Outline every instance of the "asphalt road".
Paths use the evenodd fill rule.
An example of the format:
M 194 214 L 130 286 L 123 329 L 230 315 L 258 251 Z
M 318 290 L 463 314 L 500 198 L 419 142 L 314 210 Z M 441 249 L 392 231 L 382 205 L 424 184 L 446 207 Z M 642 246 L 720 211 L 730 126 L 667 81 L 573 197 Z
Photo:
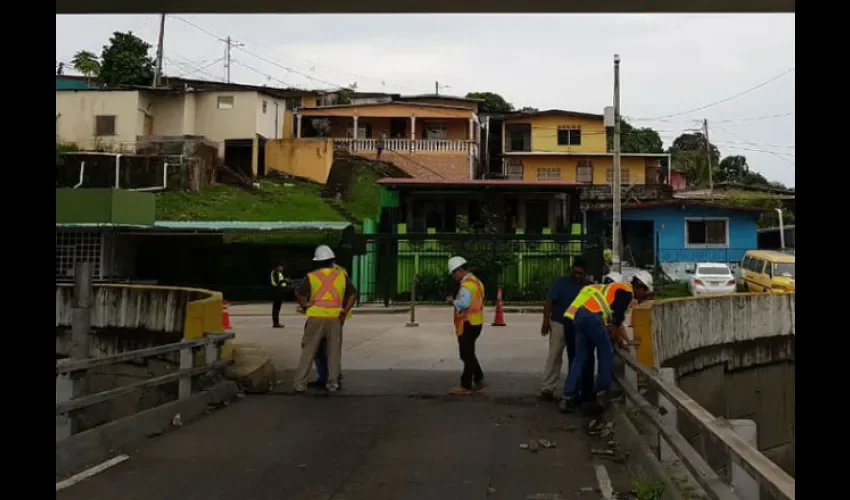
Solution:
M 423 395 L 347 396 L 341 393 L 330 396 L 301 396 L 277 395 L 251 396 L 198 421 L 150 441 L 126 461 L 56 494 L 58 500 L 347 500 L 602 499 L 597 466 L 603 466 L 616 491 L 628 491 L 631 483 L 624 465 L 594 457 L 590 449 L 607 447 L 604 439 L 586 437 L 583 418 L 559 415 L 551 403 L 541 407 L 531 398 L 483 395 L 465 399 Z M 539 439 L 554 441 L 557 447 L 532 451 L 521 449 L 520 444 Z
M 605 438 L 590 438 L 583 430 L 587 421 L 581 417 L 560 415 L 553 403 L 538 403 L 535 398 L 548 341 L 540 335 L 540 315 L 508 315 L 506 328 L 486 327 L 477 348 L 490 387 L 473 397 L 447 397 L 447 390 L 457 383 L 460 366 L 449 314 L 440 309 L 420 312 L 419 327 L 408 328 L 406 315 L 359 315 L 346 324 L 343 355 L 344 391 L 331 395 L 321 392 L 300 396 L 290 395 L 290 372 L 298 356 L 303 317 L 285 316 L 286 329 L 270 329 L 267 316 L 233 316 L 232 321 L 238 340 L 259 345 L 270 352 L 281 374 L 276 393 L 252 396 L 162 436 L 148 440 L 124 462 L 57 493 L 57 500 L 430 500 L 473 499 L 540 500 L 611 498 L 600 485 L 608 475 L 616 492 L 631 489 L 626 466 L 591 452 L 608 447 Z M 556 447 L 529 451 L 519 446 L 542 439 L 556 442 Z

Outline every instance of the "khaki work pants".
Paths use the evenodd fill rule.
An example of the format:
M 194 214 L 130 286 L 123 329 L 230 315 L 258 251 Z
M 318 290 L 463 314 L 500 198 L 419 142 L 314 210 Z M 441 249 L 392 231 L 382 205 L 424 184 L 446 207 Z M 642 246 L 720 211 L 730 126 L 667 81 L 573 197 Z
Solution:
M 551 330 L 548 336 L 549 343 L 548 352 L 543 374 L 541 391 L 546 392 L 554 392 L 561 377 L 563 362 L 563 357 L 566 345 L 564 327 L 562 323 L 555 321 L 551 321 Z
M 342 327 L 339 318 L 312 318 L 308 317 L 306 321 L 302 341 L 302 350 L 298 366 L 295 373 L 294 386 L 297 391 L 306 387 L 308 377 L 315 357 L 321 343 L 325 340 L 327 348 L 328 370 L 328 384 L 338 384 L 341 367 L 341 335 Z

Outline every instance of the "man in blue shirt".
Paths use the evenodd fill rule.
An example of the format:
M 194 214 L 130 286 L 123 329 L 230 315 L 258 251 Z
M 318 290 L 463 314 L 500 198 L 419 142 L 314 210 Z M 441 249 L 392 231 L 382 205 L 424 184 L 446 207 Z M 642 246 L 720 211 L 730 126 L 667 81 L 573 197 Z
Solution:
M 547 401 L 554 401 L 554 392 L 558 381 L 561 377 L 561 373 L 563 362 L 563 353 L 566 346 L 568 362 L 568 370 L 572 368 L 576 354 L 575 331 L 572 321 L 564 317 L 564 313 L 583 287 L 592 283 L 586 279 L 586 264 L 583 258 L 578 257 L 574 259 L 570 275 L 560 277 L 551 285 L 544 307 L 541 334 L 549 337 L 548 353 L 541 386 L 540 399 Z M 580 378 L 580 396 L 593 398 L 595 356 L 586 365 Z

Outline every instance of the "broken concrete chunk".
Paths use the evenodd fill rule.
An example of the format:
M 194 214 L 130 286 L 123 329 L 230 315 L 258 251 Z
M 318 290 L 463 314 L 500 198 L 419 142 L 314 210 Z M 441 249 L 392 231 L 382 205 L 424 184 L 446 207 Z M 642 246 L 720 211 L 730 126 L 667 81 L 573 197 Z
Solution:
M 555 442 L 544 439 L 539 439 L 538 441 L 541 447 L 546 448 L 546 449 L 553 448 L 557 445 L 556 444 Z

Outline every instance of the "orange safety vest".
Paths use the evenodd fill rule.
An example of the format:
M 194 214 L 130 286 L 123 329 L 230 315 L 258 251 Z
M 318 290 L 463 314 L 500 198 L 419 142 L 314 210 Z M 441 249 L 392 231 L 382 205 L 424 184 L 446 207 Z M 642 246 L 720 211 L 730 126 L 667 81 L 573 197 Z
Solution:
M 582 308 L 593 314 L 599 314 L 606 325 L 612 320 L 613 312 L 612 307 L 617 291 L 624 290 L 633 294 L 633 290 L 630 285 L 622 283 L 613 283 L 606 285 L 588 285 L 583 288 L 565 312 L 564 317 L 573 320 L 577 312 Z
M 310 305 L 306 312 L 307 317 L 318 318 L 338 318 L 343 308 L 343 301 L 346 285 L 346 273 L 338 269 L 324 268 L 312 272 L 307 275 L 311 290 L 310 299 Z
M 472 298 L 471 303 L 469 308 L 461 312 L 454 309 L 454 321 L 456 329 L 456 333 L 458 336 L 462 334 L 462 327 L 464 322 L 469 322 L 472 326 L 482 325 L 484 321 L 484 289 L 483 285 L 474 275 L 470 274 L 461 284 L 461 289 L 466 288 L 470 293 Z M 456 298 L 460 299 L 460 289 Z

